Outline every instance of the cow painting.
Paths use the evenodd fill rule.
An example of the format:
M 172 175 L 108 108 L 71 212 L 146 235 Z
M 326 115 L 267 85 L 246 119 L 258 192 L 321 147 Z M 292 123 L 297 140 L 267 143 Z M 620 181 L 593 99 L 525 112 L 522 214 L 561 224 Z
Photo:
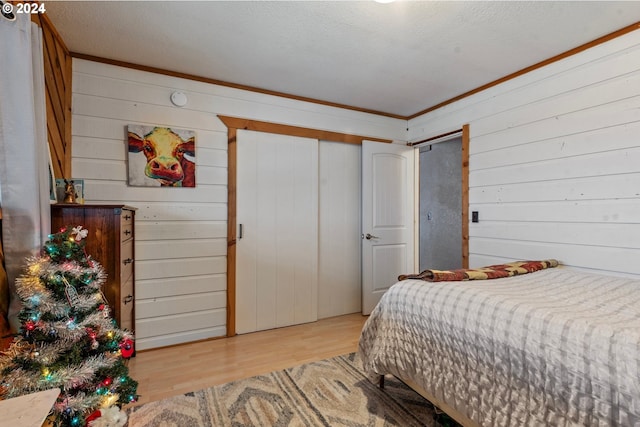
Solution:
M 195 132 L 163 127 L 155 127 L 135 125 L 128 125 L 129 185 L 140 186 L 186 187 L 195 187 Z

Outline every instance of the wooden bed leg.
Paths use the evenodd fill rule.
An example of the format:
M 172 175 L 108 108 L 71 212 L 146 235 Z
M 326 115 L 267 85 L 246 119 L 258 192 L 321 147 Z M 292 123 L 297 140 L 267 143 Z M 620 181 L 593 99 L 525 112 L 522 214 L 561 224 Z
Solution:
M 381 375 L 379 381 L 379 388 L 383 389 L 384 388 L 385 376 L 383 375 Z

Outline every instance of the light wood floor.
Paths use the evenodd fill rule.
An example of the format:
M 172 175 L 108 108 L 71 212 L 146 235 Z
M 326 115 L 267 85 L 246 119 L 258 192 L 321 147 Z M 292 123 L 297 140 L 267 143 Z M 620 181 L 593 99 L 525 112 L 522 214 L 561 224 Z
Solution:
M 351 314 L 322 320 L 312 323 L 241 335 L 230 338 L 225 338 L 140 352 L 129 361 L 129 375 L 139 383 L 138 392 L 141 396 L 137 404 L 144 403 L 205 388 L 235 380 L 249 377 L 343 354 L 356 351 L 360 332 L 367 317 L 360 314 Z

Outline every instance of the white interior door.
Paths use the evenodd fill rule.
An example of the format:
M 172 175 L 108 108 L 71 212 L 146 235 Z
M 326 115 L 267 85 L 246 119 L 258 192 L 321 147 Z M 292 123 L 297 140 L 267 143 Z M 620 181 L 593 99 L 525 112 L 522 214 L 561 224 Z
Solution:
M 399 274 L 414 273 L 414 203 L 415 199 L 414 188 L 414 149 L 400 144 L 389 144 L 363 141 L 362 152 L 362 235 L 362 264 L 363 268 L 362 307 L 363 314 L 369 314 L 386 290 L 396 282 Z
M 236 329 L 239 334 L 308 322 L 317 320 L 318 236 L 318 140 L 241 130 L 237 132 L 237 221 L 236 284 Z

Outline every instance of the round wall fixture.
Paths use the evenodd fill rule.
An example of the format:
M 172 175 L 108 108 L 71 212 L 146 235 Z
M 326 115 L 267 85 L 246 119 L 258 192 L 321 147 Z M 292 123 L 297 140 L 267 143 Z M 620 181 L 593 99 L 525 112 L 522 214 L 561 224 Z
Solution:
M 187 97 L 184 93 L 179 91 L 176 91 L 172 93 L 170 98 L 172 103 L 176 106 L 181 107 L 185 106 L 187 103 Z

